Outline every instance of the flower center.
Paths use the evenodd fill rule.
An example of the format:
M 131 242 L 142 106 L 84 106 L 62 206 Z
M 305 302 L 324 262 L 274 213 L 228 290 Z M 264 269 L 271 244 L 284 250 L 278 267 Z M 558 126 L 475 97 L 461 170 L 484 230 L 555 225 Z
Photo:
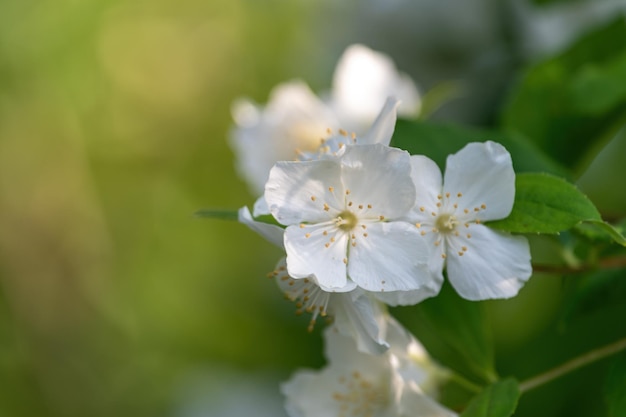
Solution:
M 339 228 L 344 231 L 349 231 L 353 229 L 357 226 L 358 222 L 358 218 L 355 214 L 348 210 L 344 210 L 338 215 L 336 219 L 336 223 Z
M 339 403 L 339 408 L 341 412 L 340 416 L 361 416 L 372 417 L 379 414 L 389 403 L 389 399 L 382 387 L 365 378 L 357 371 L 354 371 L 351 375 L 340 377 L 339 381 L 343 389 L 342 391 L 333 393 L 333 399 Z
M 437 230 L 441 233 L 449 233 L 455 230 L 458 223 L 456 216 L 449 214 L 445 213 L 438 216 L 435 223 Z

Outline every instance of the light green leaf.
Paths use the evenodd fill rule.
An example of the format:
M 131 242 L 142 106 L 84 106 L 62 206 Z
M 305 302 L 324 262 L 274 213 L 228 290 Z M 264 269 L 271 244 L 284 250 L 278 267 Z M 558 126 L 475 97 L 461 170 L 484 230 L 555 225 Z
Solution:
M 194 213 L 195 217 L 220 219 L 223 220 L 238 221 L 238 210 L 220 209 L 201 209 Z
M 586 222 L 596 227 L 609 236 L 617 243 L 623 246 L 626 246 L 626 238 L 617 228 L 606 222 L 601 220 L 587 220 Z
M 623 353 L 616 357 L 609 371 L 606 382 L 605 389 L 605 397 L 608 408 L 608 413 L 609 417 L 626 417 L 626 353 Z
M 514 412 L 517 406 L 518 400 L 520 396 L 520 391 L 517 382 L 513 379 L 508 378 L 497 382 L 488 387 L 471 401 L 467 408 L 461 415 L 461 417 L 510 417 Z
M 526 173 L 517 175 L 516 182 L 515 204 L 511 213 L 506 219 L 488 223 L 490 227 L 506 231 L 518 233 L 543 233 L 554 234 L 571 228 L 584 221 L 602 222 L 601 216 L 591 201 L 573 185 L 560 178 L 546 174 Z

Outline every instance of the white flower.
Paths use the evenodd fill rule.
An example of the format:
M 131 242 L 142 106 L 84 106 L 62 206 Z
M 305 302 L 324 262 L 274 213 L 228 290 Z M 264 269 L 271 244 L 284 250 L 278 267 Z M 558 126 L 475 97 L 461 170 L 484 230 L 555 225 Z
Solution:
M 416 204 L 409 219 L 423 235 L 431 249 L 430 268 L 439 275 L 438 282 L 443 281 L 442 272 L 445 262 L 449 280 L 462 297 L 471 300 L 478 300 L 514 297 L 532 273 L 529 246 L 526 238 L 491 229 L 481 223 L 486 221 L 502 219 L 509 215 L 513 207 L 515 191 L 515 176 L 510 155 L 502 145 L 489 141 L 484 143 L 470 143 L 456 154 L 448 156 L 443 183 L 440 170 L 433 161 L 424 156 L 411 156 L 412 175 L 417 191 Z
M 344 336 L 331 326 L 325 331 L 327 366 L 320 371 L 300 370 L 290 380 L 281 386 L 281 390 L 286 397 L 286 410 L 291 417 L 345 416 L 382 417 L 418 416 L 423 417 L 452 417 L 456 414 L 437 403 L 423 387 L 430 387 L 435 391 L 445 372 L 432 363 L 419 343 L 395 321 L 390 319 L 387 337 L 392 347 L 386 354 L 374 356 L 358 352 L 352 339 Z
M 316 96 L 303 82 L 294 81 L 277 86 L 272 92 L 266 108 L 259 107 L 247 100 L 241 99 L 233 104 L 232 113 L 237 126 L 231 133 L 231 144 L 236 154 L 239 173 L 248 183 L 256 194 L 262 193 L 269 171 L 275 162 L 282 160 L 295 160 L 299 152 L 314 151 L 320 146 L 320 138 L 326 137 L 328 128 L 336 129 L 340 127 L 338 119 L 330 108 Z
M 393 64 L 388 57 L 359 45 L 347 49 L 340 61 L 334 77 L 334 91 L 329 102 L 321 100 L 302 81 L 293 81 L 279 85 L 272 92 L 266 107 L 260 106 L 247 99 L 240 99 L 233 104 L 232 112 L 236 127 L 231 131 L 230 142 L 237 158 L 237 169 L 254 193 L 261 194 L 270 169 L 278 161 L 296 160 L 302 153 L 317 152 L 321 140 L 328 139 L 329 133 L 354 131 L 359 138 L 367 127 L 373 122 L 389 96 L 396 96 L 403 101 L 399 109 L 402 115 L 414 115 L 419 107 L 419 96 L 413 83 L 405 76 L 397 73 Z M 370 141 L 362 143 L 383 143 Z M 393 115 L 395 124 L 395 106 Z
M 296 314 L 300 315 L 304 313 L 311 314 L 308 330 L 312 331 L 319 316 L 326 318 L 333 323 L 340 333 L 353 339 L 356 343 L 359 351 L 377 355 L 386 351 L 390 347 L 385 339 L 386 329 L 386 324 L 388 316 L 385 306 L 368 293 L 358 288 L 349 292 L 335 293 L 323 291 L 315 281 L 314 277 L 299 279 L 293 279 L 287 272 L 284 257 L 273 272 L 267 275 L 275 279 L 288 300 L 295 302 L 297 307 Z
M 344 127 L 357 130 L 368 125 L 376 116 L 388 96 L 394 96 L 401 102 L 397 112 L 402 116 L 413 117 L 418 114 L 421 102 L 417 88 L 411 79 L 406 75 L 398 72 L 394 63 L 387 55 L 372 50 L 362 44 L 355 44 L 348 47 L 339 60 L 334 73 L 331 105 L 342 122 Z
M 415 187 L 411 179 L 410 156 L 404 151 L 379 145 L 345 146 L 345 151 L 338 158 L 297 162 L 278 162 L 272 170 L 266 186 L 265 199 L 271 213 L 279 223 L 286 226 L 284 240 L 289 275 L 296 279 L 314 277 L 323 290 L 341 292 L 351 291 L 358 286 L 368 291 L 378 292 L 419 290 L 426 293 L 436 293 L 428 268 L 428 247 L 415 226 L 399 219 L 408 215 L 415 202 Z

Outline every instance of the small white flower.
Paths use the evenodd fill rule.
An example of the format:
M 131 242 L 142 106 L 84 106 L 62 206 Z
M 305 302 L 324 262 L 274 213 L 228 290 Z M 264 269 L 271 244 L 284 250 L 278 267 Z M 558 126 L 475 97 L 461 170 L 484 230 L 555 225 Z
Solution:
M 284 238 L 289 276 L 297 279 L 314 277 L 323 290 L 341 292 L 351 291 L 358 286 L 368 291 L 378 292 L 419 290 L 430 293 L 434 291 L 428 267 L 428 247 L 415 226 L 399 219 L 407 216 L 415 203 L 415 187 L 411 179 L 410 156 L 404 151 L 379 145 L 348 146 L 338 158 L 297 162 L 278 162 L 272 170 L 266 186 L 265 199 L 271 213 L 279 223 L 286 226 Z
M 445 175 L 442 182 L 441 172 L 435 163 L 425 156 L 411 156 L 412 175 L 417 191 L 416 204 L 409 219 L 425 238 L 431 249 L 430 268 L 437 274 L 439 283 L 443 280 L 442 271 L 445 263 L 450 282 L 462 297 L 471 300 L 478 300 L 514 297 L 532 274 L 529 246 L 526 238 L 491 229 L 481 223 L 486 221 L 502 219 L 509 215 L 513 207 L 515 191 L 515 176 L 510 155 L 502 145 L 490 141 L 483 143 L 471 143 L 455 154 L 447 158 Z
M 339 60 L 334 73 L 331 105 L 342 122 L 344 127 L 357 130 L 368 125 L 375 118 L 386 98 L 392 96 L 398 98 L 401 103 L 398 109 L 400 115 L 408 117 L 415 117 L 419 112 L 421 103 L 418 91 L 413 81 L 406 75 L 398 72 L 394 63 L 390 57 L 360 44 L 355 44 L 348 47 Z
M 438 417 L 451 417 L 457 415 L 436 402 L 423 387 L 431 387 L 435 391 L 446 373 L 433 363 L 419 343 L 394 320 L 390 318 L 387 335 L 392 348 L 383 355 L 373 356 L 357 351 L 353 340 L 341 334 L 332 327 L 327 328 L 325 332 L 327 366 L 320 371 L 302 370 L 295 373 L 291 380 L 281 385 L 281 390 L 286 397 L 286 410 L 291 417 L 345 416 L 364 417 L 398 417 L 403 416 Z
M 294 160 L 304 153 L 317 153 L 321 142 L 338 133 L 351 137 L 355 133 L 361 143 L 384 143 L 380 140 L 364 138 L 363 133 L 374 121 L 388 97 L 394 96 L 402 100 L 399 110 L 401 115 L 414 115 L 419 105 L 419 96 L 413 83 L 405 76 L 397 73 L 392 61 L 384 55 L 370 50 L 362 45 L 354 45 L 346 50 L 340 61 L 334 76 L 333 92 L 329 101 L 324 101 L 316 96 L 304 82 L 296 81 L 281 84 L 274 88 L 266 106 L 260 106 L 247 99 L 239 99 L 233 104 L 232 113 L 236 125 L 230 135 L 230 143 L 236 155 L 238 172 L 256 195 L 262 193 L 269 171 L 276 161 Z M 395 109 L 394 105 L 393 120 L 395 124 Z

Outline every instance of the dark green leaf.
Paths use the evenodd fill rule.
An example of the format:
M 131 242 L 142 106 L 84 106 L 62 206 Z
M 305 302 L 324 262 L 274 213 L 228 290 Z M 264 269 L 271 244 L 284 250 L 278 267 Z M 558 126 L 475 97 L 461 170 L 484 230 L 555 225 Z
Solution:
M 518 400 L 520 396 L 520 391 L 516 381 L 511 378 L 498 381 L 484 389 L 481 393 L 472 400 L 466 409 L 461 415 L 461 417 L 509 417 L 513 414 L 517 406 Z
M 481 304 L 463 299 L 446 282 L 438 296 L 427 300 L 411 308 L 397 308 L 393 314 L 399 316 L 403 323 L 407 324 L 425 346 L 431 355 L 440 362 L 472 381 L 482 384 L 491 382 L 496 379 L 496 373 L 494 369 L 494 355 L 490 327 L 487 321 Z
M 238 210 L 218 209 L 202 209 L 195 212 L 194 215 L 196 217 L 206 218 L 210 218 L 234 221 L 238 221 Z
M 522 233 L 557 233 L 571 228 L 584 221 L 602 222 L 600 214 L 590 200 L 573 185 L 560 178 L 545 174 L 528 173 L 516 175 L 516 191 L 514 207 L 510 215 L 505 219 L 488 223 L 491 227 L 511 232 Z
M 522 135 L 518 133 L 483 130 L 451 125 L 437 124 L 419 121 L 398 120 L 391 145 L 406 150 L 412 154 L 421 154 L 433 159 L 443 170 L 447 156 L 457 152 L 467 144 L 471 142 L 483 142 L 489 140 L 500 143 L 511 153 L 514 166 L 516 172 L 548 172 L 568 178 L 569 174 L 562 166 L 552 160 Z
M 537 65 L 529 70 L 511 96 L 503 117 L 503 125 L 507 128 L 522 132 L 556 160 L 571 167 L 582 164 L 587 153 L 598 148 L 598 144 L 608 139 L 622 126 L 626 117 L 626 80 L 623 76 L 626 64 L 626 20 L 621 17 L 608 25 L 584 37 L 564 53 Z
M 616 357 L 609 371 L 606 382 L 605 389 L 605 396 L 608 408 L 609 417 L 626 417 L 626 353 L 622 353 L 617 357 Z

